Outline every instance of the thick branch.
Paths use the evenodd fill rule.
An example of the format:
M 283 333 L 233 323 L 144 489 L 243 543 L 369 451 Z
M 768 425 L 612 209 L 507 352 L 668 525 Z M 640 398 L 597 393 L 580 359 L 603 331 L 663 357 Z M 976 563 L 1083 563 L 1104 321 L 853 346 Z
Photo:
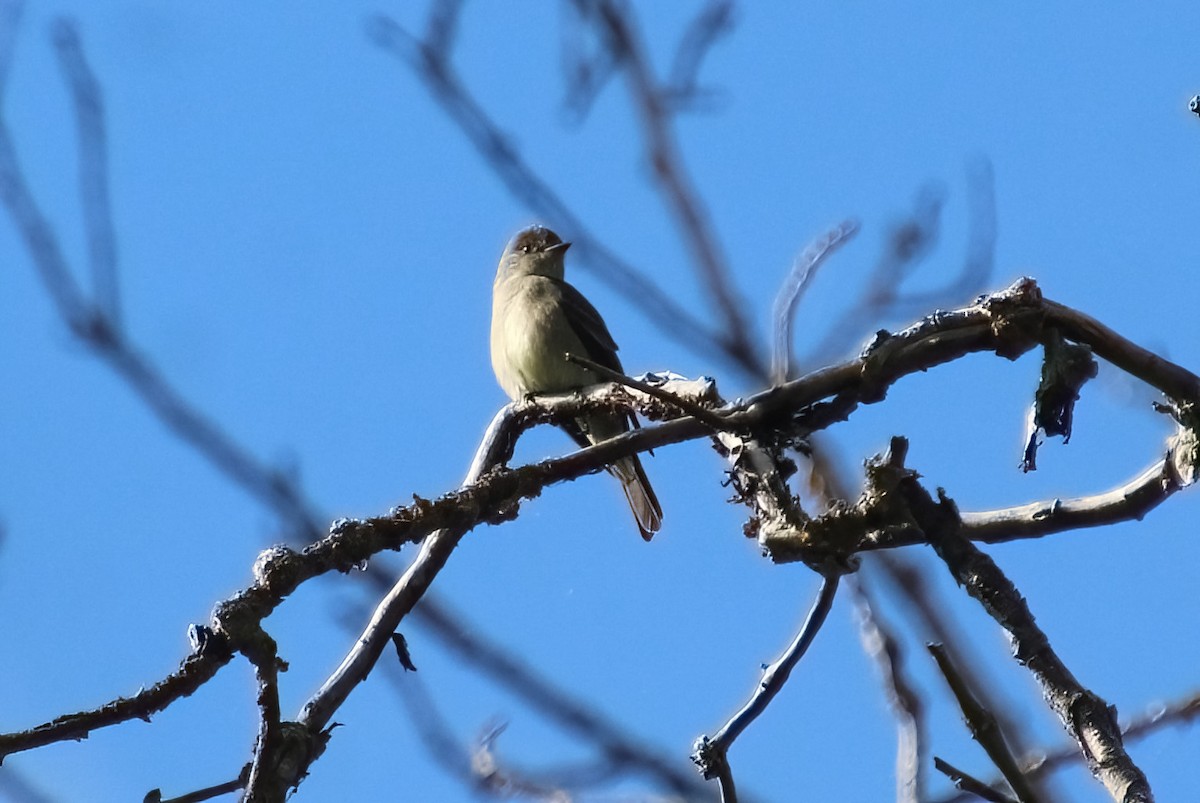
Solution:
M 943 496 L 936 503 L 911 479 L 903 484 L 903 491 L 914 516 L 956 579 L 1010 635 L 1016 659 L 1032 672 L 1050 706 L 1082 751 L 1092 773 L 1122 803 L 1150 803 L 1153 799 L 1147 780 L 1125 751 L 1113 710 L 1098 696 L 1081 685 L 1053 650 L 1046 636 L 1038 627 L 1023 597 L 989 557 L 982 553 L 960 534 L 958 516 L 953 504 Z

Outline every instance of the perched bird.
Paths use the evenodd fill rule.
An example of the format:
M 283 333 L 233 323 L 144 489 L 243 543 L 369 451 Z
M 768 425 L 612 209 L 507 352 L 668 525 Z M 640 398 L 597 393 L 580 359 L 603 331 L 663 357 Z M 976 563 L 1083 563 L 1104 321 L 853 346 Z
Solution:
M 511 399 L 518 400 L 531 394 L 565 392 L 604 381 L 590 369 L 564 359 L 568 352 L 623 374 L 616 345 L 601 316 L 576 288 L 564 281 L 564 256 L 570 245 L 548 228 L 534 225 L 519 232 L 510 242 L 501 257 L 494 283 L 491 328 L 491 362 L 499 384 Z M 620 481 L 643 538 L 648 540 L 661 528 L 662 510 L 637 455 L 617 460 L 608 470 Z M 590 413 L 563 427 L 581 447 L 600 442 L 627 431 L 634 418 L 622 414 Z

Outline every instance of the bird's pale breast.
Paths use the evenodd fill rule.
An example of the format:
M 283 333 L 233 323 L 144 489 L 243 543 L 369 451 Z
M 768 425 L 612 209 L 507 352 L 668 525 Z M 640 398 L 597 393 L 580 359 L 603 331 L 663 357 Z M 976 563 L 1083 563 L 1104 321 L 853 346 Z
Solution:
M 510 398 L 517 399 L 531 393 L 564 391 L 596 383 L 597 379 L 587 370 L 564 359 L 565 352 L 587 356 L 585 347 L 569 324 L 552 282 L 544 277 L 533 275 L 509 277 L 495 289 L 493 304 L 491 361 L 498 380 Z

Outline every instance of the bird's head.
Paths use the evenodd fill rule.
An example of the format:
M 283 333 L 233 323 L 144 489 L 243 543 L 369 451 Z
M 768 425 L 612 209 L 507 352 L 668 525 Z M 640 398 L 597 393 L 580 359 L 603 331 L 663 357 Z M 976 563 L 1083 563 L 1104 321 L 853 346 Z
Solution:
M 501 259 L 497 277 L 497 281 L 515 275 L 541 275 L 562 280 L 564 276 L 564 254 L 571 244 L 562 240 L 555 232 L 541 225 L 535 225 L 526 228 L 517 233 L 508 244 Z

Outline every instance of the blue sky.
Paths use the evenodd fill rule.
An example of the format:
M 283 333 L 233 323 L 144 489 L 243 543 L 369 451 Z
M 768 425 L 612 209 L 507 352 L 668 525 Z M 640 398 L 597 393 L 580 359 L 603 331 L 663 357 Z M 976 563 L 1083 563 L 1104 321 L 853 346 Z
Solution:
M 503 395 L 492 378 L 486 347 L 492 271 L 507 238 L 537 217 L 509 194 L 409 70 L 367 41 L 364 21 L 382 11 L 413 31 L 423 26 L 424 4 L 28 2 L 7 82 L 5 110 L 25 174 L 80 278 L 86 263 L 73 118 L 47 32 L 55 17 L 73 16 L 105 95 L 122 300 L 129 334 L 188 398 L 260 459 L 292 471 L 327 517 L 367 515 L 455 488 Z M 796 254 L 838 220 L 858 218 L 862 232 L 825 267 L 800 311 L 799 352 L 853 302 L 894 226 L 928 187 L 945 199 L 940 238 L 912 285 L 936 288 L 958 269 L 967 245 L 970 173 L 982 158 L 993 166 L 998 236 L 990 290 L 1031 274 L 1047 293 L 1193 370 L 1200 369 L 1193 305 L 1200 123 L 1186 108 L 1200 81 L 1192 4 L 1043 5 L 802 3 L 746 3 L 700 73 L 716 102 L 677 123 L 684 160 L 704 198 L 762 343 L 775 290 Z M 66 334 L 9 221 L 0 225 L 0 596 L 5 732 L 131 693 L 170 672 L 187 652 L 186 628 L 250 580 L 254 555 L 281 536 L 274 517 L 164 430 L 134 394 Z M 740 534 L 744 511 L 725 503 L 721 462 L 704 443 L 662 450 L 646 464 L 665 509 L 665 531 L 643 545 L 612 481 L 600 476 L 558 487 L 524 506 L 519 521 L 470 534 L 436 586 L 476 627 L 684 763 L 693 738 L 722 724 L 799 623 L 818 583 L 806 568 L 770 566 Z M 833 434 L 847 473 L 899 433 L 911 438 L 910 464 L 969 510 L 1107 489 L 1160 457 L 1168 426 L 1148 408 L 1155 396 L 1106 368 L 1084 391 L 1071 444 L 1047 443 L 1035 475 L 1015 469 L 1039 364 L 1032 354 L 1013 364 L 982 355 L 904 381 Z M 686 250 L 653 187 L 628 97 L 619 82 L 607 86 L 582 122 L 563 109 L 563 9 L 556 3 L 468 4 L 454 58 L 464 80 L 527 160 L 600 237 L 699 314 L 707 314 Z M 1141 522 L 993 548 L 1069 667 L 1126 716 L 1196 687 L 1195 495 L 1185 491 Z M 860 650 L 852 606 L 843 598 L 786 690 L 730 755 L 742 787 L 764 799 L 882 800 L 892 796 L 893 727 L 873 667 Z M 256 723 L 251 672 L 240 662 L 148 724 L 132 722 L 4 762 L 52 800 L 136 799 L 155 786 L 171 796 L 230 778 L 248 757 Z M 462 783 L 433 765 L 386 673 L 357 689 L 300 799 L 473 799 Z M 443 650 L 414 624 L 407 630 L 422 681 L 464 743 L 497 719 L 509 723 L 497 749 L 516 765 L 539 767 L 591 755 Z M 283 710 L 295 712 L 350 646 L 370 598 L 353 577 L 307 584 L 266 623 L 292 668 L 282 679 Z M 757 389 L 718 358 L 675 341 L 568 256 L 568 274 L 606 316 L 628 370 L 715 376 L 729 398 Z M 935 565 L 944 604 L 985 657 L 988 674 L 1047 746 L 1065 739 L 995 627 Z M 1170 729 L 1130 748 L 1163 801 L 1194 790 L 1195 732 Z M 933 708 L 932 751 L 962 768 L 989 774 L 915 641 L 908 659 Z M 665 72 L 693 3 L 637 9 L 656 65 Z M 1103 800 L 1103 791 L 1078 768 L 1060 775 L 1061 800 Z M 519 460 L 567 451 L 568 439 L 546 430 L 520 443 Z M 851 352 L 875 330 L 909 320 L 870 321 L 846 346 Z

